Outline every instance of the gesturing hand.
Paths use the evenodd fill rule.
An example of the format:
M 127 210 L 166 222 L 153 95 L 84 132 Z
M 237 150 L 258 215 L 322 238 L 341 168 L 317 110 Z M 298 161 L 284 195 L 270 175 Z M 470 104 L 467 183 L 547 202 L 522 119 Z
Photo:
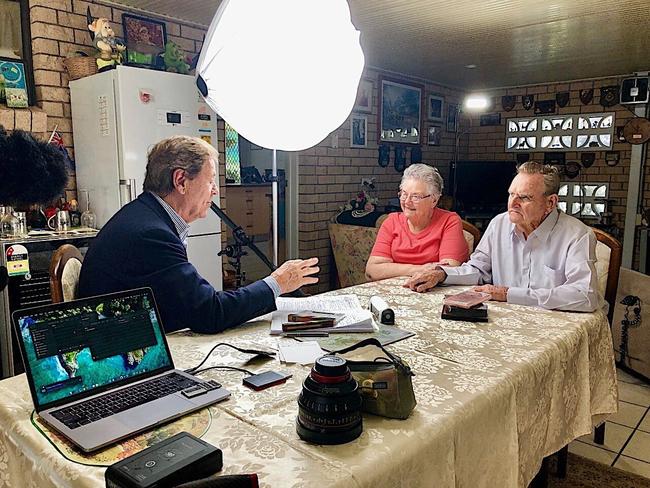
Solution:
M 474 287 L 473 291 L 489 293 L 494 301 L 507 302 L 507 297 L 508 287 L 502 286 L 497 286 L 489 284 Z
M 435 287 L 438 283 L 443 282 L 446 277 L 446 273 L 441 269 L 437 269 L 433 266 L 428 266 L 423 269 L 415 273 L 405 282 L 403 286 L 409 288 L 414 291 L 421 292 L 427 291 Z
M 287 261 L 274 271 L 271 276 L 275 278 L 279 285 L 282 294 L 291 292 L 299 288 L 304 285 L 310 284 L 314 284 L 318 282 L 318 277 L 314 276 L 310 276 L 319 272 L 319 267 L 315 265 L 318 263 L 318 258 L 314 257 L 306 260 L 293 260 Z

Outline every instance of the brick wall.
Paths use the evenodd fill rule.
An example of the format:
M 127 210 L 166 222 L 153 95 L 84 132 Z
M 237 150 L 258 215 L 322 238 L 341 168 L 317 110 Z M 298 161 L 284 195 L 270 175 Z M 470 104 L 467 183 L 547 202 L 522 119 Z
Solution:
M 329 289 L 333 262 L 327 224 L 339 208 L 351 200 L 361 188 L 361 178 L 366 177 L 375 177 L 379 205 L 383 206 L 397 194 L 401 174 L 394 169 L 394 153 L 391 145 L 390 164 L 385 168 L 378 166 L 378 112 L 381 71 L 367 69 L 363 76 L 374 81 L 372 112 L 367 114 L 368 132 L 366 148 L 350 148 L 350 118 L 321 143 L 300 153 L 299 212 L 299 249 L 301 258 L 319 256 L 321 269 L 319 284 L 308 290 L 312 293 Z M 422 161 L 437 167 L 445 179 L 454 150 L 454 135 L 445 131 L 445 124 L 428 123 L 425 110 L 422 125 Z M 448 103 L 458 103 L 462 95 L 461 91 L 418 80 L 411 81 L 424 87 L 423 100 L 431 92 L 445 97 L 444 115 L 446 116 Z M 441 146 L 427 146 L 427 128 L 431 125 L 442 126 Z M 402 79 L 408 83 L 409 78 L 386 74 L 386 77 Z M 333 136 L 338 136 L 338 147 L 333 147 Z M 410 160 L 410 151 L 407 151 L 407 165 Z
M 71 0 L 30 0 L 30 16 L 32 40 L 32 48 L 37 107 L 47 114 L 47 131 L 51 131 L 56 126 L 71 154 L 74 155 L 70 101 L 68 77 L 63 64 L 64 59 L 79 50 L 93 55 L 94 51 L 89 31 L 87 29 L 86 12 L 89 6 L 93 17 L 104 17 L 112 20 L 112 26 L 117 36 L 123 39 L 122 14 L 129 11 L 95 1 Z M 176 42 L 186 54 L 194 55 L 200 51 L 204 31 L 193 26 L 175 22 L 165 21 L 168 40 Z M 220 170 L 222 190 L 221 194 L 224 199 L 225 169 L 222 164 Z M 71 175 L 69 189 L 74 190 L 76 186 L 74 175 Z M 220 137 L 219 151 L 223 153 L 222 137 Z M 147 13 L 146 17 L 157 18 Z M 219 129 L 223 134 L 223 126 Z M 84 164 L 80 161 L 76 164 Z
M 524 110 L 521 101 L 521 95 L 534 95 L 536 100 L 555 100 L 556 93 L 569 91 L 571 99 L 565 108 L 557 107 L 557 114 L 579 114 L 601 112 L 615 112 L 615 126 L 622 126 L 634 116 L 626 106 L 616 105 L 606 108 L 600 105 L 600 87 L 620 84 L 622 77 L 561 83 L 553 83 L 517 88 L 493 90 L 486 92 L 492 101 L 492 108 L 489 113 L 501 113 L 501 125 L 480 127 L 479 115 L 475 114 L 469 117 L 468 137 L 466 150 L 468 159 L 487 160 L 513 160 L 516 154 L 505 152 L 506 121 L 513 117 L 534 117 L 534 109 Z M 620 161 L 616 166 L 610 167 L 605 162 L 606 151 L 594 151 L 596 156 L 594 164 L 589 168 L 582 168 L 580 175 L 573 181 L 580 182 L 608 182 L 610 191 L 609 196 L 613 201 L 609 209 L 613 214 L 613 223 L 618 229 L 618 237 L 622 242 L 625 217 L 631 152 L 631 145 L 626 142 L 619 142 L 614 131 L 615 140 L 613 150 L 620 152 Z M 650 184 L 647 177 L 650 170 L 646 163 L 642 200 L 644 208 L 650 206 Z M 504 95 L 515 95 L 517 100 L 515 108 L 509 112 L 503 111 L 500 98 Z M 579 90 L 594 88 L 594 95 L 590 104 L 583 104 L 579 97 Z M 566 152 L 566 161 L 580 161 L 580 152 Z M 544 157 L 543 152 L 530 152 L 530 160 L 543 161 Z M 635 252 L 635 261 L 638 261 L 638 252 Z M 595 221 L 584 220 L 590 225 Z M 562 180 L 571 181 L 564 176 Z

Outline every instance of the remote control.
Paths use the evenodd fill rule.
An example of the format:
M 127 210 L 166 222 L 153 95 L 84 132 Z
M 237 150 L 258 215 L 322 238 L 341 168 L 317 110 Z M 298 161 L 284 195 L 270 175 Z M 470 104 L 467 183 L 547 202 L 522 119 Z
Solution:
M 206 477 L 222 469 L 222 451 L 186 432 L 181 432 L 146 449 L 108 467 L 105 473 L 106 488 L 165 488 Z

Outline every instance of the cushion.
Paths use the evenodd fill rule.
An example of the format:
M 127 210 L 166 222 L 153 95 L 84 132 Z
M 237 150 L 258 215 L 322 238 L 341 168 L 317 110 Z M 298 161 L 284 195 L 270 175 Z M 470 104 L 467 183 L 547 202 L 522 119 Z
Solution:
M 598 285 L 600 293 L 604 298 L 607 285 L 609 270 L 609 264 L 611 252 L 610 248 L 599 240 L 596 245 L 596 261 L 595 265 L 598 281 Z
M 61 277 L 63 297 L 64 302 L 74 300 L 77 296 L 77 292 L 80 272 L 82 264 L 78 259 L 69 259 L 66 263 Z

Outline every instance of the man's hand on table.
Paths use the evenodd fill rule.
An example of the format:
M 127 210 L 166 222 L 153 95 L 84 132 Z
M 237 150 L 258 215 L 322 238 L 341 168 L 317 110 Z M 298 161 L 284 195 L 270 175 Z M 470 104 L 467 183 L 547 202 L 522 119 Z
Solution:
M 415 273 L 405 282 L 403 286 L 417 292 L 425 292 L 435 287 L 439 283 L 443 281 L 446 277 L 446 273 L 435 264 L 425 265 L 420 271 Z
M 317 256 L 306 260 L 291 260 L 287 261 L 274 271 L 271 275 L 277 282 L 280 287 L 282 294 L 288 293 L 308 284 L 314 284 L 318 282 L 318 277 L 312 275 L 319 273 L 318 260 Z
M 507 302 L 507 297 L 508 287 L 502 286 L 497 286 L 489 284 L 474 287 L 473 291 L 489 293 L 492 297 L 492 301 Z

